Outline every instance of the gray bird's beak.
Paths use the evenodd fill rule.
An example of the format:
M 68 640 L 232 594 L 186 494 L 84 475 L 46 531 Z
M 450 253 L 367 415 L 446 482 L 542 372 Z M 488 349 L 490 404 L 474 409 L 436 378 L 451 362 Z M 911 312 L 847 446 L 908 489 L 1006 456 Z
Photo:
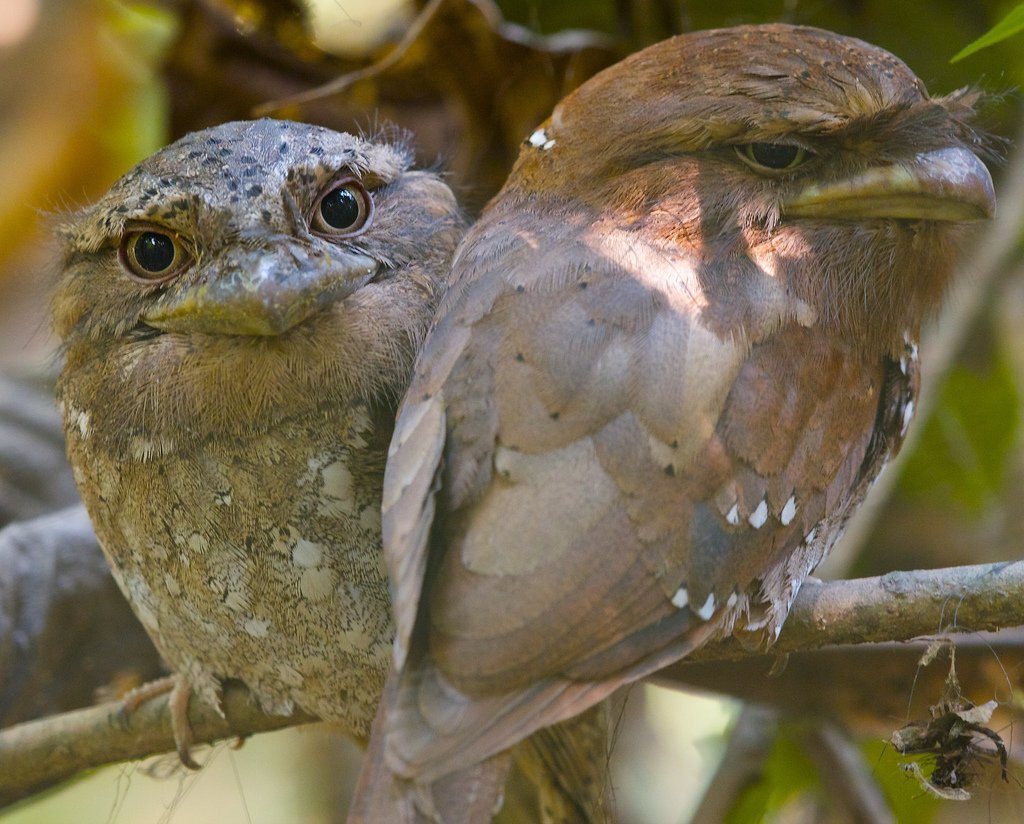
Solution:
M 363 255 L 339 250 L 326 254 L 314 254 L 298 244 L 283 243 L 272 247 L 252 248 L 233 247 L 225 250 L 201 272 L 198 280 L 179 291 L 170 291 L 141 316 L 146 324 L 165 331 L 236 335 L 271 336 L 286 332 L 330 304 L 344 299 L 369 282 L 378 273 L 378 261 Z
M 811 183 L 783 203 L 784 216 L 847 220 L 884 218 L 962 222 L 989 219 L 995 214 L 995 195 L 991 176 L 982 161 L 970 150 L 957 147 L 920 153 L 911 162 L 872 167 L 850 177 L 824 183 Z

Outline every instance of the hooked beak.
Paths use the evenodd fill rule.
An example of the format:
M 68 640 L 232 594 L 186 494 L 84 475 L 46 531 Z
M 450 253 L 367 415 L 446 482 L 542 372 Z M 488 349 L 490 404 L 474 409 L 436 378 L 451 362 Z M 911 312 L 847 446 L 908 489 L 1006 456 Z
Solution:
M 270 248 L 229 248 L 219 255 L 217 261 L 209 266 L 198 281 L 177 292 L 169 292 L 140 318 L 146 324 L 164 331 L 235 335 L 272 336 L 284 333 L 332 303 L 345 299 L 367 283 L 379 272 L 379 262 L 359 253 L 336 251 L 328 255 L 311 253 L 300 245 L 282 243 Z
M 800 190 L 783 204 L 783 214 L 788 216 L 848 220 L 884 218 L 963 222 L 989 219 L 995 214 L 995 195 L 991 176 L 982 161 L 968 149 L 956 147 L 921 153 L 910 163 L 871 167 L 850 177 L 825 183 L 813 183 Z

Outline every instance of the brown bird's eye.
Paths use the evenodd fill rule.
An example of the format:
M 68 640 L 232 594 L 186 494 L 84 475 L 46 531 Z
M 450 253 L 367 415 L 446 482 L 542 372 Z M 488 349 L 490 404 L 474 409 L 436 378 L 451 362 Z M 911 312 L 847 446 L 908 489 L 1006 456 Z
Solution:
M 373 200 L 367 191 L 357 180 L 345 179 L 334 183 L 319 200 L 314 210 L 311 223 L 313 231 L 330 238 L 347 237 L 358 234 L 368 226 L 373 214 Z
M 147 283 L 164 283 L 179 274 L 189 259 L 188 254 L 177 237 L 165 232 L 154 230 L 128 232 L 122 241 L 119 254 L 122 264 L 134 279 Z
M 738 155 L 746 164 L 759 171 L 779 172 L 793 169 L 803 164 L 809 157 L 809 153 L 801 147 L 788 144 L 757 142 L 737 146 L 736 150 Z

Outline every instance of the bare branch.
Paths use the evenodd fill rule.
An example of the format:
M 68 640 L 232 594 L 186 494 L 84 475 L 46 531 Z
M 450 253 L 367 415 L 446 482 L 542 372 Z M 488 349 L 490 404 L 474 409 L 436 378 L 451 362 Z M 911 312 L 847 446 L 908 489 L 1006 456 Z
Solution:
M 929 708 L 942 694 L 949 665 L 944 655 L 925 668 L 920 662 L 931 645 L 931 639 L 917 642 L 867 644 L 831 647 L 787 654 L 781 667 L 779 657 L 770 654 L 753 656 L 742 660 L 692 662 L 685 659 L 657 673 L 655 680 L 660 686 L 717 693 L 759 703 L 803 717 L 837 719 L 854 733 L 887 739 L 894 727 L 906 723 L 912 718 L 928 716 Z M 1024 629 L 1013 629 L 995 633 L 980 633 L 956 637 L 957 670 L 969 698 L 979 704 L 993 698 L 1009 702 L 1013 689 L 1024 687 Z
M 809 581 L 805 583 L 787 619 L 784 631 L 772 649 L 775 654 L 814 649 L 829 645 L 908 640 L 941 632 L 993 630 L 1024 625 L 1024 560 L 923 571 L 894 572 L 878 577 L 829 582 Z M 690 661 L 746 658 L 752 653 L 735 640 L 729 639 L 721 643 L 705 647 L 688 656 Z
M 906 640 L 944 630 L 990 630 L 1024 624 L 1024 561 L 917 572 L 893 573 L 877 578 L 805 584 L 774 651 L 780 653 L 816 649 L 827 645 Z M 16 726 L 0 733 L 0 805 L 19 799 L 90 767 L 173 750 L 166 700 L 160 697 L 142 706 L 131 718 L 131 729 L 124 728 L 117 702 Z M 225 692 L 226 721 L 200 702 L 193 702 L 189 712 L 197 743 L 250 734 L 315 720 L 300 713 L 289 718 L 265 716 L 255 706 L 244 689 L 232 684 Z M 703 649 L 691 657 L 691 661 L 749 658 L 756 653 L 731 640 Z M 659 674 L 659 681 L 686 682 L 684 662 Z
M 14 726 L 0 732 L 0 807 L 40 791 L 85 769 L 116 762 L 174 751 L 167 697 L 163 695 L 141 705 L 126 722 L 120 700 Z M 210 742 L 226 738 L 238 737 L 314 721 L 314 717 L 298 711 L 290 717 L 266 715 L 258 708 L 243 685 L 232 682 L 226 685 L 223 696 L 224 719 L 202 701 L 191 701 L 189 715 L 196 742 Z

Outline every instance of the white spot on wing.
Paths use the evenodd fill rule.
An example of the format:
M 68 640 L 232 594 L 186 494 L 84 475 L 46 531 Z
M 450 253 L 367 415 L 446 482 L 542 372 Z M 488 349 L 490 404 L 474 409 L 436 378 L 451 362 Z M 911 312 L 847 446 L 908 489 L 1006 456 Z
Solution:
M 680 609 L 685 608 L 688 604 L 688 592 L 686 586 L 684 585 L 678 588 L 671 600 L 672 605 Z
M 751 514 L 748 519 L 749 524 L 756 529 L 760 528 L 766 523 L 768 516 L 768 505 L 766 500 L 762 499 L 758 506 Z
M 914 402 L 910 399 L 905 405 L 903 411 L 902 427 L 901 434 L 905 434 L 908 428 L 914 413 Z
M 735 591 L 733 591 L 728 598 L 726 602 L 726 607 L 730 609 L 736 605 L 738 601 L 738 593 Z
M 797 509 L 796 501 L 794 496 L 790 496 L 783 508 L 780 514 L 779 519 L 782 525 L 785 526 L 790 524 L 795 516 Z
M 356 514 L 353 492 L 353 476 L 343 461 L 338 460 L 330 463 L 322 468 L 322 499 L 318 509 L 320 513 L 328 516 L 349 515 Z
M 548 150 L 555 146 L 556 142 L 554 139 L 550 139 L 543 144 L 542 149 L 544 150 Z
M 804 538 L 805 544 L 809 545 L 813 544 L 816 537 L 816 529 L 812 529 L 811 531 L 806 534 Z
M 739 512 L 737 503 L 733 505 L 725 516 L 728 523 L 732 525 L 739 525 Z
M 245 632 L 254 637 L 262 638 L 267 636 L 270 624 L 270 620 L 265 619 L 250 618 L 241 625 Z
M 704 603 L 700 608 L 695 610 L 696 615 L 704 621 L 708 621 L 713 614 L 716 606 L 715 601 L 714 594 L 710 593 Z
M 303 539 L 299 539 L 292 551 L 292 559 L 294 564 L 303 568 L 310 568 L 318 566 L 322 560 L 323 550 L 321 546 Z
M 537 129 L 528 139 L 528 141 L 531 146 L 538 148 L 544 146 L 544 144 L 548 142 L 548 138 L 545 129 Z

